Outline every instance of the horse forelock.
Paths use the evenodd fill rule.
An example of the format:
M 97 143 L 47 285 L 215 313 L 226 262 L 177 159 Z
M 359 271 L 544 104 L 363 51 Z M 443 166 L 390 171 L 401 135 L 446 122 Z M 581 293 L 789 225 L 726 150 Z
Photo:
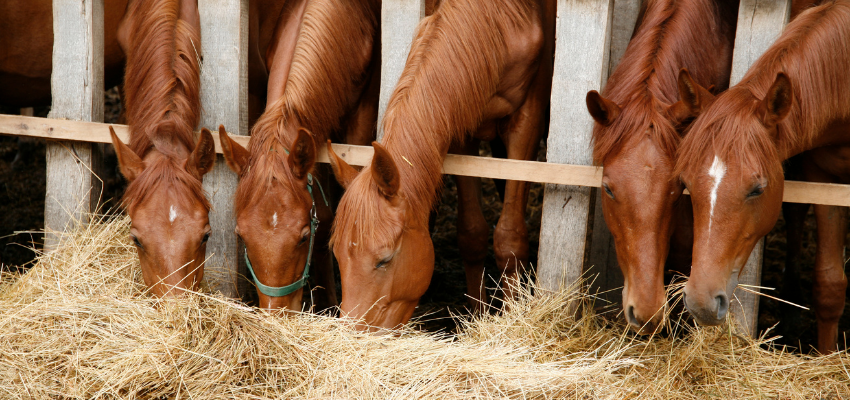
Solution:
M 715 156 L 727 165 L 740 165 L 739 171 L 752 171 L 765 177 L 771 183 L 777 182 L 782 176 L 782 159 L 773 137 L 756 116 L 759 109 L 759 101 L 749 90 L 742 88 L 732 88 L 719 97 L 711 107 L 695 121 L 685 136 L 678 153 L 674 176 L 699 176 L 707 171 L 704 161 Z
M 676 174 L 697 174 L 702 162 L 695 158 L 715 155 L 728 163 L 737 163 L 764 174 L 771 182 L 781 179 L 781 164 L 785 158 L 811 148 L 816 137 L 834 120 L 850 118 L 850 98 L 845 94 L 850 88 L 850 80 L 845 67 L 850 54 L 850 2 L 834 1 L 809 9 L 793 20 L 780 37 L 748 71 L 739 84 L 718 96 L 716 100 L 694 123 L 682 142 L 675 169 Z M 781 71 L 790 78 L 793 100 L 788 117 L 778 124 L 774 132 L 768 131 L 761 122 L 760 104 Z
M 170 144 L 183 146 L 183 150 L 158 148 L 162 152 L 179 152 L 194 149 L 193 128 L 198 125 L 200 114 L 199 86 L 200 34 L 197 29 L 179 18 L 179 0 L 132 1 L 127 14 L 132 16 L 131 35 L 127 58 L 124 90 L 127 119 L 131 132 L 130 147 L 141 157 L 153 147 Z
M 339 203 L 332 229 L 330 244 L 332 248 L 345 241 L 349 241 L 349 245 L 356 251 L 366 250 L 366 240 L 375 245 L 387 245 L 393 242 L 404 227 L 404 221 L 396 220 L 383 213 L 383 208 L 379 205 L 388 203 L 373 181 L 369 170 L 371 167 L 367 166 L 354 180 Z
M 681 138 L 676 128 L 662 113 L 657 110 L 658 106 L 652 105 L 647 106 L 644 102 L 633 102 L 628 104 L 623 109 L 619 118 L 615 119 L 610 126 L 595 125 L 593 131 L 593 149 L 594 161 L 598 164 L 603 164 L 606 157 L 617 155 L 621 149 L 634 145 L 648 134 L 649 137 L 662 154 L 671 160 L 675 159 L 677 149 Z
M 235 202 L 237 213 L 256 203 L 262 198 L 267 195 L 271 186 L 277 183 L 287 185 L 290 191 L 296 191 L 296 179 L 288 166 L 287 154 L 300 125 L 299 120 L 285 105 L 281 104 L 279 109 L 281 113 L 267 112 L 262 115 L 252 129 L 252 134 L 249 146 L 250 154 L 247 165 L 240 177 L 235 196 Z M 285 99 L 280 99 L 277 103 L 284 103 Z M 314 145 L 318 145 L 314 135 Z
M 677 81 L 680 68 L 688 68 L 696 82 L 706 85 L 713 84 L 721 74 L 717 67 L 716 59 L 724 47 L 721 33 L 723 22 L 714 2 L 709 0 L 656 0 L 645 3 L 642 13 L 642 20 L 618 66 L 607 82 L 603 95 L 624 109 L 609 127 L 594 126 L 593 135 L 593 152 L 595 162 L 600 163 L 606 156 L 616 153 L 624 145 L 637 137 L 642 137 L 650 125 L 654 127 L 649 136 L 665 155 L 673 160 L 681 136 L 662 113 L 666 108 L 678 101 Z
M 202 182 L 186 171 L 183 165 L 184 161 L 167 155 L 148 157 L 147 166 L 142 173 L 128 185 L 122 200 L 122 204 L 127 211 L 132 213 L 135 208 L 148 199 L 151 194 L 161 187 L 168 185 L 174 190 L 170 193 L 185 204 L 200 204 L 208 213 L 211 207 L 203 188 Z

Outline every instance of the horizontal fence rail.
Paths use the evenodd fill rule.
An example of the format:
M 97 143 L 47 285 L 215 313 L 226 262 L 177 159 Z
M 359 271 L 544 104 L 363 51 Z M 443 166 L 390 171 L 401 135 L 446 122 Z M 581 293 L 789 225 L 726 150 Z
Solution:
M 442 173 L 447 174 L 497 179 L 520 180 L 541 183 L 594 187 L 601 187 L 602 171 L 601 167 L 491 158 L 449 154 L 444 161 Z M 8 135 L 38 137 L 47 139 L 101 143 L 112 143 L 108 128 L 111 125 L 121 140 L 127 142 L 129 138 L 128 126 L 123 125 L 11 115 L 0 115 L 0 134 Z M 850 207 L 850 185 L 793 181 L 785 181 L 783 202 L 802 203 Z M 333 144 L 335 152 L 349 164 L 357 166 L 365 166 L 370 162 L 373 154 L 373 148 L 369 146 L 359 146 L 343 144 Z M 232 135 L 232 139 L 247 148 L 250 136 Z M 318 162 L 328 163 L 328 158 L 325 146 L 319 148 Z M 222 153 L 218 135 L 214 134 L 216 152 Z M 417 166 L 404 163 L 398 166 L 413 168 Z

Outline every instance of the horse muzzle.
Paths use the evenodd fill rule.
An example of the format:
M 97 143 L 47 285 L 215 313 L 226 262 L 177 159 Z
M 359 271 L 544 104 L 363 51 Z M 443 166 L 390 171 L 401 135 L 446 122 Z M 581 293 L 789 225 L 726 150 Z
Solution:
M 684 289 L 684 305 L 700 325 L 709 326 L 721 325 L 725 320 L 729 312 L 730 306 L 730 294 L 734 294 L 734 290 L 738 285 L 738 276 L 739 270 L 733 270 L 730 274 L 728 279 L 725 283 L 725 287 L 716 288 L 721 285 L 712 285 L 707 287 L 696 282 L 693 279 L 689 280 Z M 692 277 L 694 273 L 692 268 Z
M 729 299 L 724 291 L 719 291 L 704 301 L 699 301 L 695 300 L 696 296 L 689 296 L 686 292 L 683 299 L 686 307 L 700 325 L 709 326 L 714 326 L 722 324 L 724 322 L 729 309 Z

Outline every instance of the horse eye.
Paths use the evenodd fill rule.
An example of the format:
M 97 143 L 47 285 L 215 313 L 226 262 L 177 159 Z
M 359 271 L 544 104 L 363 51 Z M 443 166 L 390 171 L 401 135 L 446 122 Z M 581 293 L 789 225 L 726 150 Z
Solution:
M 607 183 L 603 183 L 602 186 L 606 194 L 612 199 L 614 199 L 614 196 L 612 192 Z
M 754 198 L 759 196 L 763 194 L 764 192 L 764 186 L 760 184 L 756 186 L 748 193 L 747 198 Z
M 303 234 L 300 239 L 298 245 L 300 245 L 306 242 L 310 236 L 308 232 L 307 234 Z
M 378 269 L 384 267 L 390 262 L 392 258 L 391 257 L 380 261 L 376 264 L 375 269 Z
M 138 239 L 135 235 L 131 235 L 131 237 L 133 241 L 135 246 L 141 249 L 143 247 L 139 240 Z
M 206 243 L 209 239 L 211 235 L 211 232 L 206 232 L 204 236 L 203 235 L 202 243 Z

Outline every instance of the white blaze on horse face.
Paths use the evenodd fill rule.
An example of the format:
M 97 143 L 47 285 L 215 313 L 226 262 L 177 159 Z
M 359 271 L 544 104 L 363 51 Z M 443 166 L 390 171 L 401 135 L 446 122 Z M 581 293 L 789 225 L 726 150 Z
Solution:
M 170 206 L 169 215 L 169 220 L 172 224 L 174 222 L 178 215 L 174 205 L 172 205 Z
M 719 187 L 726 172 L 726 167 L 724 162 L 715 155 L 713 162 L 708 172 L 708 175 L 713 178 L 713 186 L 710 195 L 710 209 L 709 232 L 709 238 L 711 233 L 711 228 L 713 220 L 713 214 L 717 198 L 717 192 Z
M 272 225 L 275 229 L 278 224 L 278 217 L 276 212 L 275 212 L 272 217 Z

